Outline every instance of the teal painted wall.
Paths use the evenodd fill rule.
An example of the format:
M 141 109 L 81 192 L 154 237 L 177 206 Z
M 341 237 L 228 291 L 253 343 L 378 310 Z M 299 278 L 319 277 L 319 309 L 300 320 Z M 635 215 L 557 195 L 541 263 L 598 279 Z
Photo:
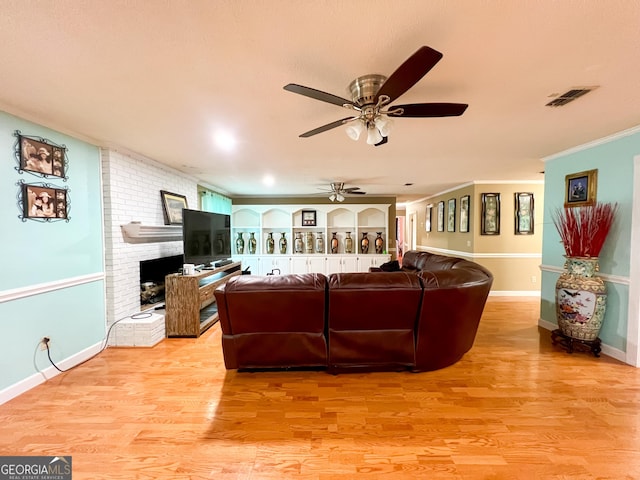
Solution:
M 0 295 L 14 289 L 20 291 L 40 284 L 70 281 L 85 275 L 103 275 L 104 255 L 102 216 L 100 154 L 97 147 L 0 111 L 0 199 L 3 207 L 0 211 L 0 264 L 2 268 L 0 279 Z M 37 374 L 39 369 L 50 367 L 46 354 L 38 349 L 39 340 L 46 335 L 51 338 L 51 354 L 54 361 L 60 361 L 73 356 L 102 341 L 105 331 L 105 319 L 104 280 L 100 278 L 95 281 L 0 303 L 0 391 Z M 16 171 L 17 162 L 14 156 L 15 130 L 20 130 L 23 135 L 42 137 L 68 148 L 68 181 L 53 177 L 46 178 Z M 23 222 L 19 217 L 21 211 L 18 203 L 19 179 L 29 183 L 45 182 L 60 188 L 68 187 L 69 213 L 70 221 L 41 222 L 29 220 Z
M 597 200 L 603 202 L 617 202 L 619 206 L 618 215 L 600 256 L 600 273 L 628 279 L 630 272 L 630 255 L 631 221 L 633 194 L 633 156 L 640 154 L 640 131 L 635 130 L 627 132 L 600 143 L 555 157 L 545 163 L 545 201 L 542 264 L 546 266 L 562 267 L 564 263 L 564 252 L 559 235 L 552 222 L 552 212 L 563 207 L 565 195 L 565 175 L 594 169 L 598 169 L 597 190 Z M 605 344 L 622 351 L 626 350 L 629 290 L 628 284 L 607 282 L 608 294 L 608 306 L 600 337 Z M 556 324 L 555 311 L 555 284 L 560 274 L 543 271 L 541 289 L 541 319 Z

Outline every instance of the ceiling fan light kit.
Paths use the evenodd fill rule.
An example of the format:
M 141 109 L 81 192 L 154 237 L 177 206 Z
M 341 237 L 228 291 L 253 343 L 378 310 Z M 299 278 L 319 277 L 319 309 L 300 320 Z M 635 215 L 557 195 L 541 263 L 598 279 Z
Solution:
M 459 116 L 466 110 L 468 104 L 446 103 L 425 103 L 388 106 L 419 81 L 443 57 L 441 53 L 427 46 L 421 47 L 388 77 L 376 73 L 359 77 L 350 83 L 349 88 L 353 100 L 348 100 L 341 97 L 297 84 L 289 84 L 284 87 L 285 90 L 337 105 L 355 112 L 353 116 L 338 120 L 299 135 L 306 138 L 346 124 L 346 133 L 352 140 L 358 140 L 363 131 L 367 130 L 367 144 L 378 146 L 386 143 L 392 126 L 391 117 L 421 118 L 430 117 Z

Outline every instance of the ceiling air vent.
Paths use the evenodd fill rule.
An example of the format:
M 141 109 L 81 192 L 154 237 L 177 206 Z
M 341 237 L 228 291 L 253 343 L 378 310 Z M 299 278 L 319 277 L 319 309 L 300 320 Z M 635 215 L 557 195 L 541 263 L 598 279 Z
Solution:
M 588 87 L 575 87 L 560 95 L 556 94 L 549 95 L 555 98 L 545 105 L 551 107 L 556 107 L 563 106 L 570 102 L 599 87 L 595 86 L 590 86 Z

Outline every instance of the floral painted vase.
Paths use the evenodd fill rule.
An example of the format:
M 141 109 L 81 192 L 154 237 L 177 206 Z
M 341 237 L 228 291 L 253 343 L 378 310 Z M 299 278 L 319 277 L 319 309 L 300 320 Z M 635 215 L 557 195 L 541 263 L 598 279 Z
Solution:
M 287 250 L 287 242 L 285 234 L 285 231 L 280 234 L 282 235 L 280 239 L 279 240 L 279 250 L 280 254 L 286 254 Z
M 602 325 L 606 309 L 606 301 L 607 297 L 606 286 L 602 278 L 595 275 L 599 270 L 598 258 L 590 257 L 567 257 L 564 270 L 556 284 L 556 309 L 558 325 L 562 333 L 572 338 L 588 341 L 596 340 Z

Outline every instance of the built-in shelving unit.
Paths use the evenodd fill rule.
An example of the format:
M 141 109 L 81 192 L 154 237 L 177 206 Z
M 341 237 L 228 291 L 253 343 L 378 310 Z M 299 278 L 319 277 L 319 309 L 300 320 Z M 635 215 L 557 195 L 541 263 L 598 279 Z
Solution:
M 311 207 L 304 205 L 237 205 L 232 208 L 232 250 L 234 259 L 241 260 L 244 267 L 249 267 L 253 274 L 314 272 L 327 274 L 336 272 L 367 271 L 370 266 L 378 266 L 391 258 L 388 252 L 389 246 L 388 215 L 390 204 L 341 204 L 339 205 L 315 205 Z M 315 210 L 316 225 L 312 226 L 303 224 L 303 210 Z M 382 248 L 380 253 L 376 253 L 374 242 L 379 232 L 382 239 Z M 274 253 L 267 252 L 267 240 L 270 233 L 274 238 Z M 367 254 L 361 251 L 361 242 L 364 236 L 369 240 L 369 248 Z M 338 242 L 338 253 L 331 252 L 331 241 L 334 235 Z M 240 234 L 244 241 L 244 250 L 240 253 L 236 242 Z M 348 236 L 352 238 L 353 246 L 351 252 L 347 251 L 345 242 Z M 286 247 L 282 253 L 278 247 L 283 234 L 286 239 Z M 252 235 L 256 241 L 256 250 L 252 253 L 249 247 Z M 296 239 L 298 235 L 302 242 L 302 250 L 296 248 Z M 322 237 L 323 241 L 319 244 L 318 237 Z

